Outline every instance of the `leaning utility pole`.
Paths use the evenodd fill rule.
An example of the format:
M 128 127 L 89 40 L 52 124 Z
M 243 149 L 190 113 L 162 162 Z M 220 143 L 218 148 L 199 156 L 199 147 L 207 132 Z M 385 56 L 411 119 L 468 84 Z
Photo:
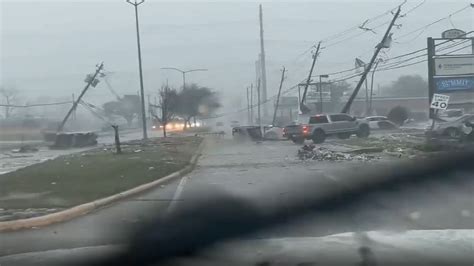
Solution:
M 95 82 L 97 76 L 103 68 L 104 65 L 103 62 L 101 64 L 97 66 L 97 68 L 95 72 L 91 77 L 92 78 L 85 79 L 87 80 L 87 84 L 84 88 L 81 93 L 78 97 L 73 104 L 73 105 L 64 118 L 56 131 L 60 132 L 62 131 L 68 119 L 73 112 L 77 109 L 77 105 L 81 102 L 82 98 L 91 85 Z
M 285 76 L 285 74 L 286 70 L 284 66 L 283 67 L 282 74 L 280 83 L 278 92 L 276 104 L 274 110 L 273 118 L 272 121 L 272 125 L 275 126 L 276 116 L 279 105 L 279 103 L 281 92 L 282 87 Z
M 136 0 L 132 3 L 131 0 L 127 0 L 127 2 L 133 5 L 135 10 L 136 30 L 137 41 L 138 55 L 139 70 L 140 88 L 141 107 L 142 125 L 143 135 L 143 139 L 147 139 L 147 128 L 146 123 L 145 102 L 144 91 L 143 78 L 142 67 L 141 50 L 140 39 L 139 30 L 138 9 L 138 5 L 142 4 L 145 0 L 142 0 L 139 2 Z
M 352 104 L 367 76 L 369 71 L 370 71 L 381 49 L 384 48 L 384 45 L 388 38 L 391 30 L 394 24 L 400 13 L 401 9 L 400 5 L 397 11 L 394 16 L 388 28 L 383 37 L 381 42 L 376 46 L 376 49 L 367 67 L 365 68 L 360 80 L 359 81 L 354 91 L 350 97 L 348 101 L 342 110 L 342 113 L 348 113 Z
M 310 112 L 310 109 L 306 106 L 304 104 L 305 101 L 308 88 L 309 85 L 311 81 L 311 77 L 313 72 L 316 61 L 319 54 L 319 53 L 321 42 L 319 42 L 317 47 L 316 50 L 315 54 L 313 54 L 313 59 L 312 63 L 304 89 L 302 98 L 300 100 L 300 110 L 302 114 L 306 114 Z
M 266 71 L 265 55 L 264 44 L 264 38 L 263 33 L 264 35 L 263 24 L 263 17 L 262 6 L 260 3 L 259 8 L 260 32 L 260 50 L 261 48 L 260 57 L 261 74 L 262 88 L 262 94 L 263 102 L 266 102 L 267 98 L 267 92 Z M 263 108 L 263 112 L 265 117 L 268 115 L 266 105 Z

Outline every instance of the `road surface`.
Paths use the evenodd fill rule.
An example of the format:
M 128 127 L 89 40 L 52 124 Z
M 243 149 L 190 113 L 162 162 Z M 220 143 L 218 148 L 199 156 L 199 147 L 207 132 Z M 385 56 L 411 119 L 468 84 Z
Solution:
M 251 200 L 256 204 L 265 201 L 272 201 L 284 207 L 289 197 L 299 192 L 291 189 L 292 185 L 310 177 L 329 185 L 340 186 L 349 176 L 344 169 L 355 171 L 369 167 L 377 162 L 361 162 L 301 161 L 296 158 L 297 146 L 289 142 L 272 141 L 260 143 L 236 143 L 231 140 L 218 140 L 209 140 L 196 169 L 188 175 L 143 194 L 120 202 L 108 207 L 70 221 L 41 228 L 4 233 L 0 233 L 0 256 L 25 252 L 124 243 L 132 232 L 144 222 L 158 214 L 166 214 L 193 200 L 200 193 L 228 193 Z M 285 226 L 259 233 L 253 237 L 263 238 L 295 237 L 302 236 L 321 236 L 361 230 L 388 230 L 397 231 L 411 229 L 474 229 L 473 187 L 474 181 L 469 183 L 444 185 L 432 182 L 421 188 L 396 189 L 382 195 L 367 195 L 367 199 L 354 207 L 322 216 L 310 217 Z M 333 145 L 338 140 L 330 140 L 326 145 Z

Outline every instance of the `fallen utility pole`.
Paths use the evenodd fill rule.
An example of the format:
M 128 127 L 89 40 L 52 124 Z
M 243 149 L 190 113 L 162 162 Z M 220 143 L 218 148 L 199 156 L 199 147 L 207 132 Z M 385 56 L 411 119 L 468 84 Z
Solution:
M 286 70 L 284 66 L 283 67 L 282 74 L 280 83 L 278 92 L 276 104 L 274 110 L 273 118 L 272 121 L 272 125 L 275 126 L 276 118 L 277 111 L 279 106 L 279 103 L 281 92 L 282 87 L 285 76 L 285 74 Z
M 97 67 L 96 71 L 93 76 L 89 79 L 88 80 L 87 84 L 84 88 L 79 96 L 73 104 L 73 105 L 66 115 L 61 123 L 58 128 L 57 131 L 60 132 L 62 131 L 65 125 L 65 124 L 70 116 L 77 107 L 77 105 L 81 102 L 82 98 L 93 82 L 95 82 L 97 76 L 100 72 L 102 69 L 104 65 L 103 62 Z
M 348 113 L 352 104 L 367 76 L 369 71 L 370 71 L 380 51 L 384 46 L 385 42 L 389 36 L 391 30 L 394 24 L 400 13 L 401 9 L 400 5 L 397 11 L 394 16 L 388 28 L 383 37 L 381 42 L 376 46 L 376 49 L 367 67 L 365 68 L 360 80 L 359 81 L 354 91 L 350 97 L 348 101 L 342 110 L 342 113 Z
M 302 97 L 300 100 L 300 110 L 302 114 L 306 114 L 310 112 L 310 109 L 306 106 L 304 104 L 308 88 L 309 85 L 311 81 L 311 77 L 313 72 L 316 61 L 319 54 L 319 53 L 321 42 L 319 42 L 314 55 L 313 54 L 313 59 L 312 63 L 305 86 Z

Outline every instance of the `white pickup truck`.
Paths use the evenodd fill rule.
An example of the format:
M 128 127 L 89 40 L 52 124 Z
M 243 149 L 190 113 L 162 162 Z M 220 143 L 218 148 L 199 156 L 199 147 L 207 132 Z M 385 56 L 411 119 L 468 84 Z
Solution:
M 310 116 L 307 124 L 299 124 L 286 126 L 284 130 L 284 135 L 295 143 L 299 144 L 303 143 L 305 139 L 310 139 L 315 143 L 323 143 L 327 136 L 334 135 L 342 139 L 346 139 L 354 134 L 361 138 L 367 138 L 370 134 L 370 129 L 366 120 L 356 118 L 347 114 L 341 113 L 335 114 L 321 114 Z

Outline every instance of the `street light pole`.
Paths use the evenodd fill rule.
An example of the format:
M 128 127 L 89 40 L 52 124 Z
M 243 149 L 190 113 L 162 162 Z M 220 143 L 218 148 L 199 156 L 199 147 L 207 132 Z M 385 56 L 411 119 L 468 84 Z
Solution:
M 140 87 L 141 109 L 142 122 L 143 138 L 145 140 L 148 138 L 147 133 L 146 119 L 145 106 L 144 90 L 143 79 L 142 65 L 141 52 L 141 48 L 139 30 L 138 8 L 138 5 L 143 4 L 144 0 L 137 2 L 137 0 L 134 0 L 134 2 L 131 2 L 131 0 L 127 0 L 128 3 L 134 6 L 135 12 L 136 27 L 137 43 L 138 55 L 139 71 Z
M 208 69 L 196 69 L 186 70 L 182 70 L 177 68 L 171 67 L 164 67 L 160 69 L 163 69 L 174 70 L 179 72 L 182 73 L 183 83 L 183 89 L 185 89 L 186 83 L 186 79 L 185 77 L 186 73 L 198 71 L 208 71 Z

